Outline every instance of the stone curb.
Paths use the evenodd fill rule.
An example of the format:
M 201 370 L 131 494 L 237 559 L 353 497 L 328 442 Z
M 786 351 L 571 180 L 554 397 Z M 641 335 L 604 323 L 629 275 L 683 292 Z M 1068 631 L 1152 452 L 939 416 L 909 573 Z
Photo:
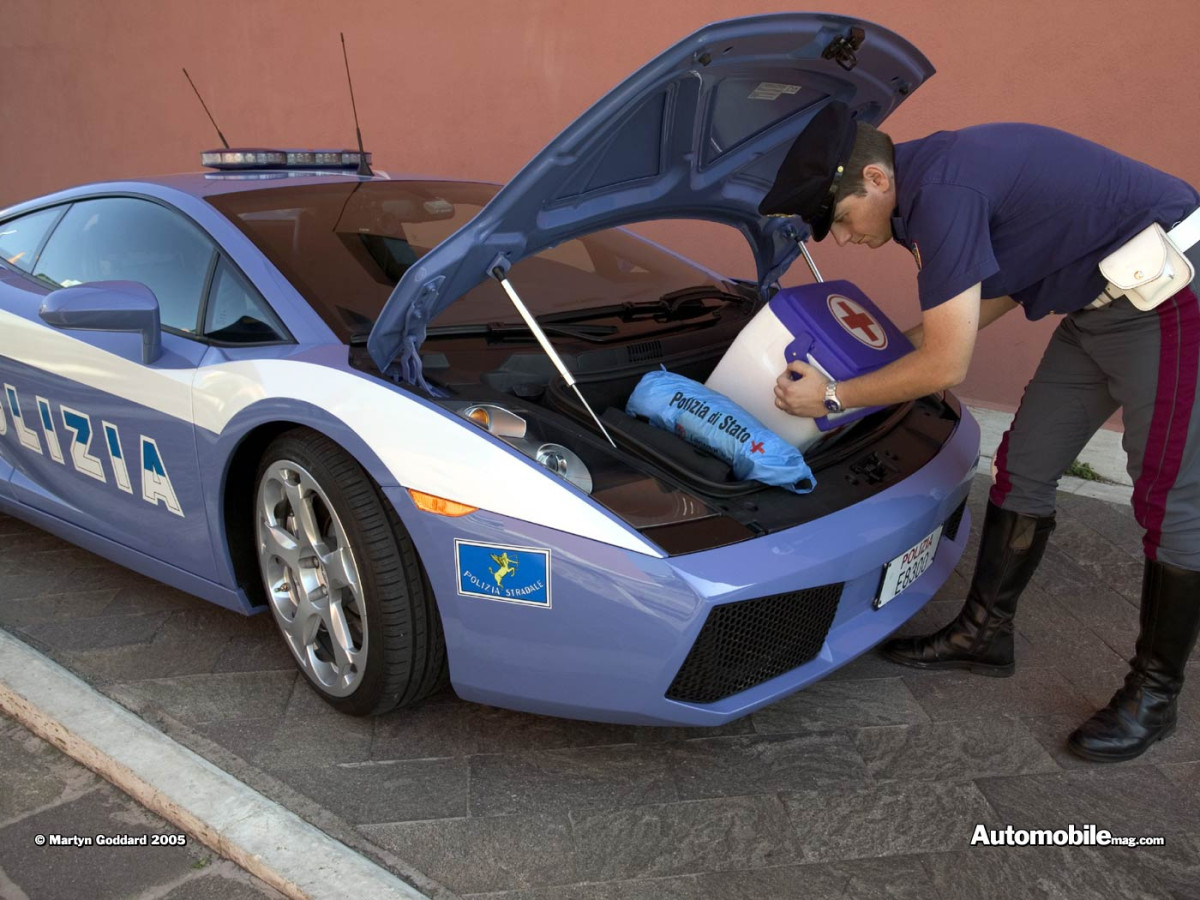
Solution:
M 0 709 L 150 809 L 288 897 L 317 899 L 349 897 L 394 898 L 398 900 L 430 900 L 427 896 L 174 741 L 19 640 L 0 629 Z

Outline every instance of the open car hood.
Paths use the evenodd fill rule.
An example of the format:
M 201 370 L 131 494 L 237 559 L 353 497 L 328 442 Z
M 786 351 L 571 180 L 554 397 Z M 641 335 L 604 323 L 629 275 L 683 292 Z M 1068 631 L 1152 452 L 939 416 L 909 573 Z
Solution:
M 568 239 L 618 225 L 664 218 L 703 219 L 734 226 L 746 237 L 755 255 L 760 291 L 779 278 L 799 253 L 797 242 L 808 234 L 800 219 L 762 217 L 756 210 L 794 139 L 818 110 L 833 99 L 846 103 L 858 118 L 877 125 L 935 71 L 926 58 L 906 40 L 882 27 L 843 16 L 809 13 L 786 13 L 739 18 L 706 26 L 651 60 L 599 100 L 537 154 L 472 220 L 407 269 L 381 312 L 368 338 L 368 351 L 382 372 L 399 359 L 399 375 L 409 383 L 424 384 L 418 351 L 432 317 L 494 272 Z

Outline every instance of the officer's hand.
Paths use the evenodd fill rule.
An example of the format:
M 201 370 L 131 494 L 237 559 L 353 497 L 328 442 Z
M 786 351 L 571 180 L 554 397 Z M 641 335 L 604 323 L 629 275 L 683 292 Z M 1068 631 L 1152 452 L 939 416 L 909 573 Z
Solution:
M 820 371 L 802 361 L 793 361 L 778 378 L 774 390 L 776 407 L 792 415 L 807 417 L 820 417 L 827 413 L 824 403 L 824 396 L 828 381 Z

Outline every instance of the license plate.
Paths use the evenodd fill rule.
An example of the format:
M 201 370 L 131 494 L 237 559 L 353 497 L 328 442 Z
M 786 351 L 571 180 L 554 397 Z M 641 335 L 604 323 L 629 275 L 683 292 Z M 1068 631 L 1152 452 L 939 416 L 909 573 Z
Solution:
M 888 563 L 885 568 L 879 595 L 873 605 L 875 609 L 879 609 L 917 580 L 931 565 L 936 553 L 943 528 L 939 526 L 936 530 L 905 552 Z

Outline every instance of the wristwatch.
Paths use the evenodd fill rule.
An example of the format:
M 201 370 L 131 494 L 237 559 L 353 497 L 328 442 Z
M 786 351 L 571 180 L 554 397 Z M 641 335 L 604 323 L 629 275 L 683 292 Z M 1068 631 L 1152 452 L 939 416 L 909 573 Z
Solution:
M 829 413 L 839 413 L 843 411 L 842 405 L 838 398 L 836 393 L 837 385 L 837 381 L 829 381 L 825 390 L 824 403 L 825 407 Z

